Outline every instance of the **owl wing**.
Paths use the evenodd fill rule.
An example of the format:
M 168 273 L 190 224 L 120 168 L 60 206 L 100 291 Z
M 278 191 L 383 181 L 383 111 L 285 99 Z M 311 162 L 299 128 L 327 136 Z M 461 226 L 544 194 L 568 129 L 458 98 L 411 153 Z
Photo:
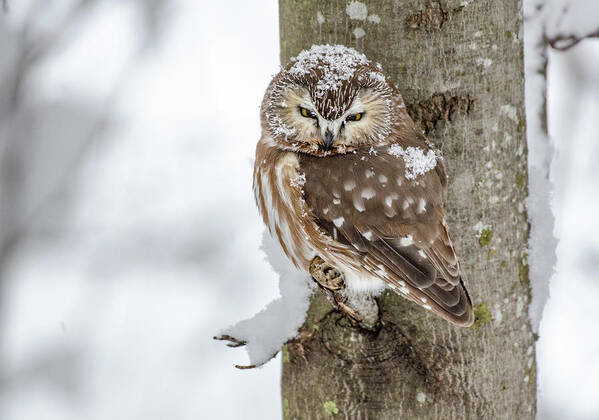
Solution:
M 386 281 L 393 290 L 451 322 L 463 326 L 471 325 L 474 319 L 471 302 L 460 275 L 459 262 L 447 230 L 443 205 L 443 194 L 445 186 L 445 168 L 439 158 L 435 169 L 410 179 L 405 177 L 405 160 L 379 150 L 377 154 L 359 153 L 324 158 L 303 158 L 301 165 L 306 177 L 304 192 L 306 203 L 313 213 L 317 224 L 334 239 L 352 249 L 364 268 L 376 276 Z

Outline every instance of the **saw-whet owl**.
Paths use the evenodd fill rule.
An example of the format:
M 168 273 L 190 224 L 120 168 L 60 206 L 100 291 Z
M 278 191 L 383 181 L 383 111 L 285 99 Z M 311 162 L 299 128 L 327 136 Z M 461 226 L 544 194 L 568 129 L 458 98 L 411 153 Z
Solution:
M 372 63 L 362 54 L 353 49 L 338 45 L 322 45 L 303 51 L 279 72 L 268 86 L 261 108 L 262 136 L 257 145 L 254 173 L 254 194 L 263 219 L 271 234 L 276 237 L 292 263 L 308 272 L 312 259 L 317 256 L 341 272 L 349 293 L 367 293 L 375 295 L 388 288 L 456 325 L 470 326 L 474 319 L 471 301 L 461 277 L 459 262 L 447 230 L 443 201 L 447 183 L 446 169 L 441 155 L 414 126 L 398 90 L 383 73 L 380 65 Z

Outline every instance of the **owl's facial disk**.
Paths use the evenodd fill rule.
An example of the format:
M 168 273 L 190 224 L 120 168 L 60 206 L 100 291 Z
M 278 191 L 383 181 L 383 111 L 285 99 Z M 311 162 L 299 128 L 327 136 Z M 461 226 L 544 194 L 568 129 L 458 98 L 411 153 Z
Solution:
M 318 108 L 311 98 L 307 90 L 303 88 L 293 88 L 283 94 L 279 109 L 282 122 L 294 132 L 288 136 L 292 149 L 316 155 L 324 156 L 332 154 L 345 153 L 364 145 L 372 145 L 385 139 L 389 135 L 390 108 L 385 98 L 371 89 L 363 89 L 359 91 L 349 107 L 343 112 L 339 118 L 332 120 L 326 119 L 319 114 Z

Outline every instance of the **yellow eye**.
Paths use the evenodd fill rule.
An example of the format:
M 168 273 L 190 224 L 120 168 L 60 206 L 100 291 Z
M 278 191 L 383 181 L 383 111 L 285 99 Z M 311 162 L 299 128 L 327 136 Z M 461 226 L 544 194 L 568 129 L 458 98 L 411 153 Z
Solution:
M 364 113 L 356 113 L 358 114 L 350 115 L 346 118 L 346 121 L 358 121 L 362 118 L 363 114 Z
M 315 116 L 312 112 L 307 109 L 303 107 L 300 107 L 300 112 L 303 117 L 310 118 L 315 118 Z

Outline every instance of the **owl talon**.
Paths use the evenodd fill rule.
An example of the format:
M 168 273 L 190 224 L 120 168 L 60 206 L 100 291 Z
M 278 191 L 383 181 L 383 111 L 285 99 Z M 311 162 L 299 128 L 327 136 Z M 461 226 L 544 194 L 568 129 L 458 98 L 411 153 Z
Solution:
M 227 341 L 228 341 L 227 346 L 230 347 L 235 348 L 243 346 L 247 344 L 247 342 L 242 340 L 239 340 L 234 337 L 225 334 L 222 335 L 213 337 L 214 340 Z
M 310 274 L 315 281 L 325 289 L 333 291 L 337 291 L 345 288 L 344 280 L 342 274 L 335 268 L 326 263 L 322 258 L 316 256 L 312 261 L 310 265 Z
M 334 298 L 339 310 L 346 314 L 351 320 L 359 324 L 363 321 L 363 317 L 359 313 L 346 303 L 346 299 L 337 295 Z
M 371 331 L 377 331 L 380 327 L 380 316 L 378 304 L 372 296 L 366 295 L 353 295 L 343 292 L 335 292 L 333 297 L 335 301 L 335 307 L 340 311 L 345 314 L 353 325 Z
M 333 307 L 345 315 L 353 325 L 372 331 L 377 330 L 379 323 L 379 311 L 377 303 L 373 298 L 367 295 L 357 297 L 347 292 L 342 274 L 334 267 L 328 264 L 321 258 L 317 256 L 312 261 L 310 265 L 310 273 L 313 279 L 322 287 L 326 297 Z

